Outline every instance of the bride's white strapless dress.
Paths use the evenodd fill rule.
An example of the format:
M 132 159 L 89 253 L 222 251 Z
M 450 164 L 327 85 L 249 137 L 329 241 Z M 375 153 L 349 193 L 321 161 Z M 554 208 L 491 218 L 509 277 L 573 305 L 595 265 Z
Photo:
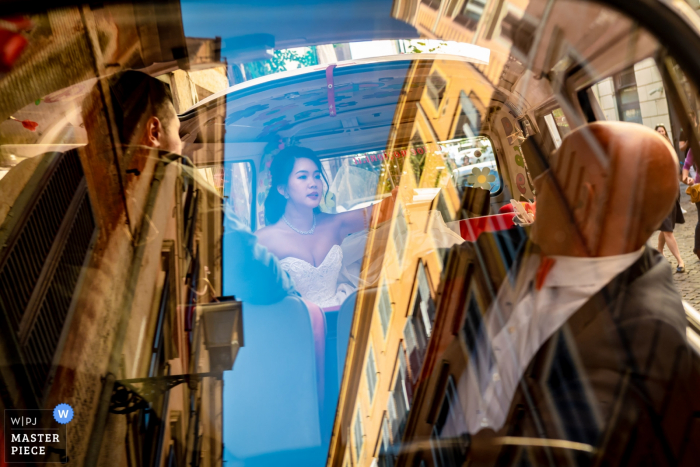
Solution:
M 339 306 L 354 289 L 349 285 L 344 283 L 338 284 L 338 279 L 343 263 L 343 251 L 340 245 L 333 245 L 320 265 L 316 267 L 304 260 L 292 257 L 288 257 L 279 261 L 280 266 L 287 271 L 294 282 L 295 287 L 304 299 L 308 300 L 322 308 Z

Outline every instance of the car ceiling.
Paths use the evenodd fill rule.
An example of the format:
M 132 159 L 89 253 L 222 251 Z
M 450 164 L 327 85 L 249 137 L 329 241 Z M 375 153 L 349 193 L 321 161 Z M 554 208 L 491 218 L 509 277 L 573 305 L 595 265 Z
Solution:
M 215 107 L 225 105 L 225 143 L 256 143 L 282 140 L 293 141 L 323 154 L 334 153 L 340 151 L 346 154 L 375 147 L 381 147 L 386 144 L 396 108 L 411 60 L 358 64 L 342 64 L 335 68 L 333 76 L 337 115 L 333 117 L 329 115 L 328 92 L 325 67 L 317 67 L 305 73 L 262 82 L 258 85 L 230 88 L 224 99 L 214 99 L 214 106 L 204 103 L 202 107 L 207 107 L 207 114 L 216 114 L 222 111 Z M 200 113 L 195 110 L 183 117 L 183 132 L 191 132 L 191 125 L 202 118 L 192 122 L 187 118 Z M 205 125 L 217 124 L 207 115 Z M 207 131 L 199 129 L 200 140 Z
M 229 88 L 224 94 L 211 97 L 181 116 L 183 141 L 197 147 L 215 141 L 206 141 L 207 136 L 215 133 L 207 130 L 207 126 L 221 124 L 214 116 L 224 114 L 221 106 L 225 106 L 225 145 L 248 143 L 289 142 L 311 148 L 322 156 L 350 154 L 382 148 L 386 146 L 395 116 L 397 104 L 404 90 L 405 80 L 415 56 L 408 60 L 404 54 L 400 60 L 385 57 L 368 63 L 347 62 L 339 64 L 333 74 L 337 115 L 329 116 L 326 67 L 313 67 L 304 72 L 272 79 L 261 79 L 259 83 L 248 82 Z M 450 59 L 465 61 L 463 57 L 428 54 L 421 54 L 421 60 Z M 231 161 L 240 157 L 237 153 L 226 150 L 226 159 Z M 423 87 L 422 83 L 412 84 Z

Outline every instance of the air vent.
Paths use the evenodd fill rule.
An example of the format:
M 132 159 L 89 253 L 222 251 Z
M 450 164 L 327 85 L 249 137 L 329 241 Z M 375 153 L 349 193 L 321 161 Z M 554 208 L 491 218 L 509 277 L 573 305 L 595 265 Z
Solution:
M 21 361 L 37 401 L 41 400 L 51 372 L 52 363 L 66 322 L 78 282 L 96 227 L 77 150 L 64 153 L 46 154 L 37 172 L 11 210 L 12 215 L 2 228 L 5 234 L 4 245 L 0 253 L 0 308 L 12 333 L 10 337 L 14 343 L 16 355 Z

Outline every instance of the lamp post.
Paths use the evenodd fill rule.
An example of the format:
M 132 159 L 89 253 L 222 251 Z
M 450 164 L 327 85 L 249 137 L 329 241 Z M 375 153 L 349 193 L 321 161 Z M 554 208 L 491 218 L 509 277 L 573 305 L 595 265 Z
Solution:
M 196 330 L 193 361 L 197 362 L 199 353 L 199 338 L 203 330 L 204 337 L 204 345 L 209 355 L 210 371 L 201 373 L 192 373 L 177 375 L 169 375 L 120 380 L 115 382 L 109 409 L 111 413 L 120 414 L 127 414 L 146 407 L 160 395 L 180 384 L 186 382 L 191 390 L 195 390 L 203 377 L 215 377 L 221 380 L 224 371 L 232 370 L 239 348 L 244 346 L 242 314 L 242 304 L 233 297 L 220 297 L 217 302 L 197 305 L 197 313 L 200 318 L 200 325 Z
M 221 372 L 231 370 L 240 347 L 244 345 L 243 338 L 242 305 L 231 296 L 230 300 L 223 299 L 217 302 L 199 306 L 201 313 L 201 319 L 203 323 L 204 343 L 209 354 L 209 358 L 211 371 L 217 371 Z

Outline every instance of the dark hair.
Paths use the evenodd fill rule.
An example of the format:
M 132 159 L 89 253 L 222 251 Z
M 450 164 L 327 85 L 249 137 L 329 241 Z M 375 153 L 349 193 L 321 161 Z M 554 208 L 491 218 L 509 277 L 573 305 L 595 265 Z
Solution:
M 664 124 L 657 124 L 654 129 L 654 130 L 658 132 L 658 128 L 663 128 L 664 130 L 664 135 L 666 139 L 670 142 L 671 142 L 669 133 Z M 671 144 L 673 145 L 672 142 Z
M 169 86 L 165 83 L 142 72 L 131 70 L 119 72 L 107 78 L 115 121 L 122 144 L 135 144 L 133 140 L 140 124 L 147 118 L 151 116 L 157 116 L 165 126 L 171 115 L 168 111 L 169 105 L 173 103 L 172 95 Z
M 271 185 L 264 203 L 265 209 L 265 218 L 267 226 L 273 224 L 280 220 L 285 210 L 287 199 L 277 191 L 277 187 L 281 185 L 286 185 L 291 174 L 295 163 L 297 159 L 308 159 L 315 163 L 319 170 L 324 181 L 328 186 L 328 181 L 323 170 L 321 163 L 314 151 L 307 148 L 294 146 L 286 148 L 281 151 L 274 157 L 270 166 L 271 180 Z M 314 211 L 321 212 L 318 206 Z M 322 186 L 322 192 L 325 198 L 325 194 Z

